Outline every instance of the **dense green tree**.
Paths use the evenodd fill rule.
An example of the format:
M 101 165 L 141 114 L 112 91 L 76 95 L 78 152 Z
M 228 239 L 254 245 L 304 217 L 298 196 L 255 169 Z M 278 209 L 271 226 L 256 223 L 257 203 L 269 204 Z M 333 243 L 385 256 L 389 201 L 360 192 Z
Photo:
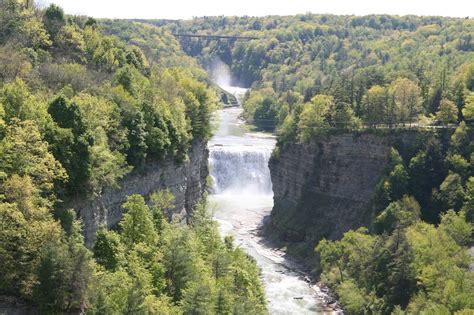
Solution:
M 126 202 L 124 203 L 123 207 L 126 211 L 120 224 L 122 231 L 122 239 L 125 245 L 129 247 L 129 248 L 138 243 L 143 242 L 151 246 L 155 242 L 157 237 L 151 213 L 142 196 L 138 195 L 133 195 L 128 197 Z
M 438 222 L 440 209 L 439 206 L 433 204 L 433 200 L 432 196 L 433 190 L 438 188 L 447 176 L 447 172 L 445 166 L 443 149 L 439 140 L 430 138 L 423 146 L 410 160 L 408 168 L 410 193 L 420 204 L 423 210 L 422 214 L 422 218 L 429 222 Z
M 420 217 L 420 206 L 413 197 L 404 196 L 403 198 L 395 202 L 390 203 L 376 218 L 374 224 L 376 229 L 380 232 L 388 232 L 390 233 L 397 228 L 405 228 L 418 221 Z
M 50 4 L 48 8 L 44 11 L 43 16 L 43 20 L 44 26 L 51 38 L 55 38 L 59 33 L 62 27 L 66 24 L 66 20 L 63 9 L 58 6 L 54 4 Z
M 128 139 L 129 147 L 127 151 L 127 162 L 134 166 L 138 166 L 143 165 L 146 159 L 147 155 L 147 150 L 146 137 L 147 135 L 146 130 L 146 126 L 144 121 L 144 117 L 142 113 L 138 111 L 134 111 L 127 114 L 124 119 L 123 124 L 127 128 L 128 132 Z
M 0 3 L 0 43 L 4 43 L 7 41 L 13 42 L 23 47 L 31 47 L 35 49 L 42 49 L 49 48 L 51 44 L 49 37 L 42 23 L 39 18 L 35 13 L 33 6 L 25 6 L 21 1 L 13 0 L 5 0 Z
M 50 105 L 48 111 L 51 115 L 60 128 L 68 128 L 72 129 L 74 135 L 80 135 L 86 132 L 86 127 L 82 117 L 82 114 L 79 107 L 77 104 L 68 100 L 63 96 L 58 96 Z
M 451 312 L 472 308 L 474 302 L 471 295 L 473 283 L 472 275 L 467 274 L 466 263 L 469 259 L 465 250 L 450 234 L 445 231 L 448 226 L 457 220 L 447 219 L 457 214 L 449 213 L 442 218 L 440 227 L 438 229 L 424 223 L 420 223 L 410 228 L 407 232 L 410 245 L 413 249 L 414 253 L 414 258 L 412 267 L 418 276 L 418 284 L 423 290 L 412 301 L 408 307 L 408 311 L 415 312 L 426 307 L 430 304 L 437 304 L 445 306 Z M 472 227 L 466 227 L 465 231 L 470 235 Z M 464 220 L 464 225 L 468 224 Z M 431 241 L 436 238 L 436 242 Z
M 395 201 L 399 199 L 403 196 L 408 193 L 409 181 L 409 175 L 404 164 L 403 159 L 397 150 L 392 147 L 389 153 L 389 165 L 387 171 L 387 175 L 381 179 L 376 188 L 375 200 L 378 207 L 383 208 L 387 206 L 391 201 Z
M 0 171 L 7 176 L 15 174 L 22 176 L 31 176 L 35 185 L 46 196 L 50 196 L 49 200 L 54 200 L 54 183 L 64 181 L 68 178 L 64 170 L 58 162 L 48 150 L 48 143 L 43 140 L 39 131 L 35 123 L 31 121 L 22 121 L 15 120 L 6 128 L 6 134 L 0 143 Z
M 449 166 L 449 169 L 458 174 L 463 178 L 465 178 L 470 175 L 469 174 L 470 165 L 468 161 L 462 156 L 459 154 L 451 154 L 446 157 L 446 161 Z
M 458 117 L 458 110 L 454 103 L 451 101 L 447 99 L 442 99 L 440 103 L 439 110 L 436 114 L 436 118 L 440 121 L 446 126 L 450 123 L 456 121 Z
M 462 113 L 465 119 L 470 121 L 473 120 L 474 120 L 474 92 L 471 92 L 466 98 L 464 108 L 462 109 Z
M 437 198 L 441 201 L 443 209 L 444 210 L 452 209 L 456 210 L 460 209 L 464 200 L 465 193 L 463 188 L 462 179 L 460 175 L 456 173 L 449 173 L 445 180 L 441 184 L 439 188 L 439 193 L 435 193 L 435 198 Z
M 324 134 L 329 127 L 328 116 L 332 113 L 334 106 L 333 99 L 331 96 L 323 95 L 317 95 L 313 97 L 310 103 L 304 105 L 304 108 L 299 117 L 298 127 L 298 131 L 299 135 L 301 141 L 305 141 L 309 140 L 312 136 L 317 135 Z
M 451 136 L 451 144 L 454 149 L 462 152 L 469 144 L 469 129 L 464 121 L 462 121 Z
M 150 195 L 150 201 L 152 205 L 151 210 L 156 231 L 161 234 L 161 230 L 164 228 L 164 224 L 166 217 L 174 207 L 174 201 L 175 199 L 173 194 L 168 190 L 161 190 Z
M 10 83 L 4 85 L 0 93 L 0 103 L 2 104 L 4 111 L 4 117 L 7 122 L 15 118 L 22 120 L 30 119 L 34 117 L 34 112 L 37 110 L 34 108 L 35 102 L 31 96 L 28 89 L 26 85 L 21 79 L 17 78 L 14 82 Z
M 126 211 L 117 231 L 107 231 L 102 226 L 97 233 L 92 254 L 84 245 L 80 223 L 75 218 L 75 210 L 64 210 L 63 200 L 68 203 L 75 198 L 100 198 L 105 188 L 117 187 L 120 179 L 135 166 L 143 164 L 147 159 L 164 158 L 183 161 L 192 142 L 206 140 L 211 136 L 210 117 L 217 103 L 215 94 L 210 88 L 205 74 L 191 58 L 185 56 L 174 37 L 160 28 L 140 23 L 105 21 L 98 22 L 79 17 L 66 16 L 55 4 L 41 10 L 30 2 L 0 1 L 0 258 L 2 265 L 0 272 L 0 294 L 24 299 L 45 313 L 158 314 L 182 314 L 186 305 L 192 309 L 194 304 L 214 314 L 216 307 L 215 293 L 219 288 L 226 287 L 228 309 L 242 309 L 241 313 L 259 314 L 265 311 L 265 302 L 256 264 L 238 249 L 225 247 L 210 216 L 200 212 L 204 219 L 195 218 L 196 226 L 171 225 L 166 219 L 174 207 L 172 194 L 166 189 L 149 197 L 152 208 L 148 208 L 142 196 L 131 196 L 123 206 Z M 239 281 L 235 288 L 230 266 L 233 262 L 245 269 L 248 276 L 256 281 Z M 210 299 L 204 294 L 204 303 L 198 302 L 205 289 L 213 293 Z M 121 31 L 113 32 L 114 27 L 123 27 Z
M 101 265 L 105 267 L 107 270 L 114 271 L 118 268 L 121 262 L 124 258 L 123 247 L 121 243 L 120 236 L 116 233 L 112 231 L 107 231 L 104 226 L 100 226 L 96 234 L 96 239 L 93 248 L 93 252 L 95 260 Z
M 420 94 L 420 89 L 416 83 L 410 80 L 405 78 L 401 78 L 393 81 L 390 88 L 391 88 L 396 106 L 397 106 L 397 119 L 394 121 L 399 121 L 403 123 L 407 122 L 411 123 L 415 119 L 417 114 L 421 111 Z
M 261 127 L 261 128 L 266 130 L 270 130 L 274 129 L 277 123 L 277 118 L 278 112 L 275 103 L 277 99 L 272 99 L 266 96 L 255 110 L 253 117 L 253 121 L 256 122 L 256 125 Z
M 345 17 L 308 14 L 303 16 L 273 17 L 237 17 L 227 18 L 211 17 L 177 22 L 149 21 L 149 23 L 166 27 L 173 32 L 194 33 L 247 34 L 259 38 L 248 42 L 223 43 L 193 42 L 182 38 L 181 44 L 187 53 L 197 57 L 204 65 L 211 65 L 216 56 L 228 64 L 238 83 L 251 87 L 248 100 L 259 100 L 270 88 L 280 101 L 276 107 L 289 106 L 291 112 L 293 105 L 284 100 L 287 93 L 298 93 L 307 103 L 315 94 L 333 95 L 336 104 L 347 103 L 359 118 L 364 118 L 368 126 L 374 111 L 380 110 L 376 124 L 387 124 L 391 127 L 404 127 L 400 123 L 416 123 L 417 114 L 438 112 L 442 97 L 452 97 L 459 109 L 463 107 L 464 97 L 472 86 L 472 51 L 466 48 L 472 23 L 461 19 L 443 19 L 442 24 L 431 17 L 403 17 L 386 16 Z M 386 93 L 382 108 L 369 106 L 369 115 L 366 105 L 368 91 L 375 86 L 384 88 Z M 248 105 L 244 102 L 245 116 L 251 123 L 257 102 L 252 101 Z M 276 127 L 285 121 L 281 116 Z M 461 27 L 461 32 L 455 32 L 456 27 Z M 450 62 L 445 62 L 449 53 Z
M 75 103 L 68 100 L 63 96 L 59 96 L 49 106 L 48 111 L 58 126 L 57 130 L 53 130 L 51 141 L 53 145 L 53 153 L 67 171 L 69 178 L 67 189 L 70 193 L 74 192 L 87 191 L 88 187 L 88 182 L 91 176 L 92 171 L 91 164 L 91 146 L 93 143 L 93 139 L 89 134 L 79 107 Z
M 84 247 L 81 228 L 79 221 L 74 221 L 63 242 L 46 246 L 44 250 L 41 254 L 41 261 L 37 269 L 38 281 L 34 289 L 34 300 L 46 311 L 62 310 L 71 311 L 84 311 L 87 304 L 89 285 L 93 270 L 91 264 L 92 254 Z
M 169 118 L 166 117 L 169 113 L 163 103 L 151 104 L 147 102 L 143 105 L 145 124 L 146 122 L 146 137 L 145 142 L 148 151 L 154 158 L 163 158 L 168 154 L 171 146 L 171 142 L 167 122 Z
M 95 275 L 97 283 L 95 288 L 96 292 L 96 300 L 94 301 L 93 310 L 98 313 L 108 313 L 106 312 L 126 314 L 128 310 L 129 297 L 133 289 L 133 284 L 132 279 L 125 270 L 119 269 L 118 271 L 112 272 L 107 272 L 105 271 L 99 272 Z
M 351 313 L 391 313 L 396 305 L 410 313 L 415 313 L 429 310 L 434 305 L 445 310 L 446 313 L 472 309 L 473 298 L 468 293 L 472 290 L 473 279 L 468 269 L 469 258 L 466 245 L 472 234 L 472 225 L 466 222 L 463 213 L 448 212 L 441 217 L 441 224 L 437 227 L 417 220 L 420 210 L 412 198 L 405 198 L 401 203 L 393 203 L 379 216 L 378 222 L 390 228 L 384 234 L 375 237 L 368 235 L 364 229 L 347 232 L 340 241 L 331 242 L 324 240 L 320 242 L 316 249 L 321 254 L 322 279 L 336 291 L 342 304 Z
M 364 121 L 367 125 L 371 126 L 375 126 L 384 122 L 386 110 L 389 99 L 387 91 L 384 87 L 377 85 L 370 88 L 364 98 L 363 105 L 364 103 Z
M 243 106 L 245 109 L 246 116 L 250 122 L 254 123 L 258 127 L 264 130 L 273 130 L 278 122 L 278 116 L 279 108 L 277 95 L 272 88 L 265 88 L 257 93 L 253 93 L 250 97 L 244 99 L 244 102 Z
M 137 94 L 137 89 L 135 86 L 135 77 L 133 71 L 131 67 L 125 67 L 121 69 L 120 69 L 118 73 L 117 74 L 117 81 L 129 94 L 133 96 Z
M 189 284 L 183 293 L 182 308 L 184 314 L 213 314 L 215 311 L 214 305 L 215 293 L 213 292 L 214 287 L 212 284 L 211 279 L 201 279 L 198 281 L 194 281 Z
M 107 137 L 104 131 L 100 129 L 96 129 L 94 144 L 90 149 L 90 157 L 91 169 L 92 169 L 88 185 L 95 194 L 100 194 L 105 187 L 118 187 L 118 180 L 122 178 L 133 168 L 127 165 L 125 157 L 119 151 L 111 151 L 107 142 Z
M 29 209 L 28 213 L 21 211 L 15 203 L 8 203 L 2 202 L 0 205 L 0 257 L 3 266 L 0 272 L 0 291 L 5 294 L 25 296 L 31 298 L 32 290 L 33 285 L 38 281 L 35 272 L 40 260 L 40 252 L 51 242 L 56 242 L 60 235 L 60 226 L 54 222 L 46 210 L 39 208 Z M 17 268 L 20 264 L 23 268 Z M 26 196 L 28 199 L 32 196 Z
M 84 62 L 85 58 L 84 53 L 85 55 L 86 46 L 82 32 L 78 26 L 74 24 L 69 24 L 62 27 L 56 37 L 56 42 L 55 46 L 57 47 L 58 53 L 67 52 L 68 57 L 71 61 L 78 62 Z
M 181 231 L 177 229 L 164 237 L 165 244 L 164 253 L 164 260 L 166 271 L 166 277 L 168 279 L 166 290 L 168 294 L 172 297 L 175 302 L 181 300 L 183 294 L 183 290 L 186 288 L 188 283 L 196 273 L 197 261 L 199 258 L 192 235 L 187 231 Z
M 471 176 L 468 180 L 466 186 L 465 202 L 463 206 L 463 210 L 466 216 L 466 220 L 469 222 L 474 223 L 474 177 Z
M 362 123 L 361 119 L 356 116 L 354 110 L 347 104 L 338 104 L 336 107 L 336 111 L 332 118 L 332 127 L 339 129 L 356 130 L 362 127 Z

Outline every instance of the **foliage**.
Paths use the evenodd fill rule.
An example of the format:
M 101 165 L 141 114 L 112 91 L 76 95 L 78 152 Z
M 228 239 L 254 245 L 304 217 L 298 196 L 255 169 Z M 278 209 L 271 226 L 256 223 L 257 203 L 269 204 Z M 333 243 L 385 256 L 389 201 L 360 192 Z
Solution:
M 467 244 L 472 244 L 471 226 L 465 220 L 472 221 L 474 211 L 472 206 L 473 136 L 470 124 L 473 86 L 473 47 L 470 39 L 474 24 L 471 19 L 376 15 L 358 17 L 305 14 L 296 16 L 240 17 L 207 17 L 184 21 L 148 21 L 177 33 L 184 33 L 253 36 L 256 40 L 228 42 L 194 41 L 182 38 L 181 43 L 187 53 L 198 58 L 205 65 L 211 65 L 217 57 L 230 66 L 235 84 L 252 88 L 244 100 L 244 117 L 259 128 L 277 131 L 278 139 L 274 157 L 290 142 L 309 142 L 332 133 L 365 129 L 380 129 L 397 140 L 387 157 L 388 166 L 374 197 L 374 223 L 371 231 L 364 229 L 347 232 L 340 241 L 322 240 L 317 247 L 320 257 L 321 277 L 337 294 L 347 313 L 354 314 L 424 313 L 441 313 L 470 312 L 473 300 L 465 294 L 472 289 L 472 273 L 468 272 Z M 418 137 L 413 146 L 398 142 L 398 133 L 392 129 L 416 129 Z M 202 297 L 194 289 L 193 295 L 198 303 Z M 209 293 L 204 281 L 202 290 Z M 443 245 L 451 248 L 442 253 Z
M 118 181 L 134 167 L 142 166 L 148 159 L 174 158 L 179 161 L 185 160 L 190 143 L 196 139 L 207 139 L 210 135 L 210 117 L 217 104 L 215 93 L 209 89 L 203 71 L 181 51 L 173 37 L 162 29 L 139 23 L 127 23 L 123 31 L 116 34 L 113 30 L 123 25 L 118 21 L 103 21 L 103 31 L 98 22 L 77 17 L 72 18 L 65 15 L 61 8 L 53 4 L 42 10 L 35 8 L 34 4 L 25 5 L 13 0 L 1 1 L 0 28 L 0 70 L 1 133 L 15 118 L 22 121 L 31 120 L 35 122 L 43 139 L 47 141 L 53 155 L 67 172 L 68 182 L 56 182 L 56 192 L 62 199 L 80 193 L 99 195 L 105 187 L 117 185 Z M 130 40 L 137 35 L 141 40 Z
M 446 313 L 469 312 L 473 306 L 472 294 L 474 279 L 469 269 L 472 259 L 468 254 L 468 248 L 473 243 L 472 168 L 468 161 L 472 161 L 472 129 L 463 121 L 453 133 L 426 133 L 421 146 L 417 145 L 414 151 L 407 154 L 407 146 L 398 146 L 405 151 L 403 156 L 393 147 L 389 153 L 386 174 L 380 181 L 375 196 L 376 215 L 373 223 L 373 235 L 363 228 L 345 233 L 340 241 L 321 240 L 316 249 L 320 255 L 321 277 L 336 293 L 348 313 L 377 313 L 388 314 L 394 312 L 419 313 L 442 312 Z
M 46 247 L 42 253 L 41 260 L 37 270 L 38 280 L 33 293 L 34 301 L 44 309 L 49 311 L 56 310 L 79 310 L 84 311 L 87 304 L 89 285 L 92 278 L 93 266 L 92 268 L 91 253 L 84 246 L 81 227 L 79 221 L 73 221 L 70 230 L 66 231 L 66 235 L 59 244 L 52 244 Z
M 468 268 L 470 259 L 467 253 L 467 241 L 471 239 L 472 225 L 465 221 L 464 213 L 457 214 L 451 211 L 442 216 L 439 227 L 415 220 L 420 211 L 410 206 L 406 197 L 402 203 L 389 205 L 377 220 L 386 224 L 384 234 L 377 236 L 366 235 L 366 230 L 348 231 L 340 241 L 331 242 L 324 240 L 320 242 L 316 249 L 321 254 L 322 277 L 338 294 L 341 302 L 350 314 L 363 314 L 368 312 L 381 313 L 391 313 L 396 305 L 412 313 L 424 312 L 433 305 L 445 308 L 447 312 L 453 312 L 472 309 L 474 301 L 472 295 L 474 279 Z
M 212 312 L 216 309 L 218 292 L 226 290 L 227 306 L 232 309 L 247 305 L 246 311 L 256 314 L 265 312 L 265 303 L 256 265 L 238 249 L 225 248 L 214 225 L 207 230 L 218 245 L 212 255 L 196 229 L 168 223 L 166 219 L 175 199 L 168 190 L 151 195 L 152 211 L 141 196 L 130 196 L 122 207 L 126 210 L 117 232 L 99 228 L 92 251 L 85 247 L 80 220 L 76 220 L 74 210 L 65 210 L 63 202 L 76 198 L 100 198 L 105 188 L 116 187 L 127 173 L 152 159 L 185 160 L 189 148 L 193 142 L 207 140 L 210 136 L 210 117 L 217 104 L 216 94 L 210 88 L 205 74 L 192 59 L 185 55 L 172 35 L 160 28 L 140 23 L 125 22 L 126 29 L 114 35 L 112 30 L 123 25 L 123 21 L 101 21 L 65 15 L 61 8 L 53 4 L 45 8 L 36 7 L 32 1 L 2 0 L 0 4 L 0 262 L 0 294 L 16 297 L 38 307 L 41 313 L 162 314 L 181 314 L 195 304 L 202 288 L 207 287 L 212 294 L 206 295 L 204 309 Z M 235 268 L 221 270 L 217 279 L 211 271 L 217 256 L 230 264 L 238 264 L 256 280 L 241 286 L 242 292 L 232 288 Z M 173 279 L 166 276 L 174 273 L 169 263 L 178 242 L 183 267 Z M 128 36 L 140 38 L 133 41 Z
M 329 128 L 329 124 L 327 120 L 327 117 L 333 110 L 334 105 L 332 96 L 321 95 L 317 95 L 312 98 L 310 103 L 305 105 L 299 117 L 298 129 L 300 140 L 305 141 L 309 140 L 313 135 L 317 135 L 325 132 L 326 129 Z
M 204 39 L 197 41 L 181 38 L 181 45 L 188 54 L 196 57 L 205 65 L 211 65 L 217 57 L 228 64 L 235 79 L 233 83 L 251 87 L 249 95 L 244 101 L 245 117 L 251 122 L 262 128 L 253 116 L 258 107 L 265 113 L 271 108 L 268 128 L 280 129 L 280 138 L 289 141 L 308 139 L 297 135 L 282 134 L 282 124 L 288 114 L 293 115 L 296 105 L 307 103 L 317 94 L 332 96 L 337 108 L 350 109 L 358 119 L 362 119 L 364 124 L 356 127 L 385 127 L 394 128 L 413 127 L 418 114 L 429 115 L 440 111 L 440 105 L 443 104 L 441 115 L 451 123 L 464 118 L 460 115 L 453 119 L 452 107 L 442 99 L 453 101 L 460 111 L 468 102 L 468 98 L 473 89 L 472 73 L 473 45 L 470 39 L 473 28 L 472 19 L 429 17 L 374 15 L 357 17 L 314 14 L 304 14 L 295 16 L 239 17 L 212 17 L 198 18 L 187 21 L 146 21 L 151 24 L 163 26 L 174 33 L 187 33 L 250 36 L 258 39 L 246 41 L 217 42 Z M 276 121 L 273 117 L 276 113 L 283 113 Z M 290 110 L 286 114 L 279 110 L 286 107 Z M 291 100 L 287 98 L 289 94 L 296 97 Z M 263 101 L 268 95 L 272 101 Z M 332 129 L 342 125 L 331 124 Z
M 352 314 L 426 313 L 437 312 L 443 313 L 470 312 L 473 306 L 472 294 L 474 279 L 469 268 L 473 258 L 467 254 L 473 241 L 472 172 L 472 128 L 463 120 L 454 131 L 417 132 L 419 139 L 414 147 L 397 144 L 403 155 L 393 148 L 389 151 L 386 175 L 379 181 L 374 198 L 375 216 L 370 234 L 363 228 L 345 233 L 340 241 L 321 240 L 316 248 L 320 256 L 321 279 L 333 289 L 346 311 Z M 457 109 L 453 102 L 448 106 L 452 108 L 451 119 L 457 119 Z
M 105 227 L 101 225 L 96 233 L 96 238 L 93 249 L 94 257 L 97 263 L 101 265 L 108 270 L 113 271 L 117 270 L 121 261 L 124 259 L 124 249 L 120 237 L 116 232 L 112 231 L 107 231 Z
M 142 242 L 151 247 L 157 237 L 151 214 L 142 196 L 135 195 L 133 196 L 129 196 L 123 207 L 126 211 L 120 225 L 123 242 L 130 248 L 137 244 L 142 243 Z
M 14 175 L 26 176 L 30 176 L 34 184 L 41 192 L 43 196 L 47 197 L 50 201 L 54 201 L 54 186 L 55 182 L 61 182 L 67 180 L 67 175 L 61 165 L 48 150 L 48 144 L 43 140 L 36 124 L 32 121 L 19 121 L 14 119 L 10 125 L 6 129 L 5 136 L 0 142 L 0 174 L 7 178 Z
M 463 110 L 462 108 L 462 113 L 465 119 L 470 121 L 474 120 L 474 92 L 470 92 L 468 96 L 466 98 L 465 104 Z
M 451 101 L 446 99 L 442 99 L 440 103 L 439 110 L 436 114 L 437 119 L 446 125 L 457 120 L 458 114 L 458 110 L 454 103 L 454 102 Z
M 265 314 L 265 302 L 262 288 L 258 278 L 259 271 L 255 263 L 240 250 L 229 243 L 226 246 L 219 236 L 216 223 L 208 213 L 204 204 L 198 206 L 193 215 L 192 224 L 188 226 L 168 222 L 162 219 L 159 224 L 152 224 L 152 218 L 159 218 L 158 212 L 172 207 L 172 199 L 169 191 L 160 191 L 153 194 L 151 198 L 154 205 L 151 210 L 144 202 L 143 197 L 136 195 L 131 195 L 123 206 L 128 210 L 121 222 L 121 231 L 117 233 L 99 229 L 94 247 L 94 254 L 97 260 L 106 269 L 99 269 L 95 275 L 97 291 L 93 297 L 94 302 L 93 309 L 96 313 L 102 309 L 121 313 L 128 312 L 152 312 L 157 309 L 163 314 L 186 313 L 220 314 L 219 309 L 234 310 L 238 313 Z M 127 247 L 129 251 L 123 252 L 123 246 Z

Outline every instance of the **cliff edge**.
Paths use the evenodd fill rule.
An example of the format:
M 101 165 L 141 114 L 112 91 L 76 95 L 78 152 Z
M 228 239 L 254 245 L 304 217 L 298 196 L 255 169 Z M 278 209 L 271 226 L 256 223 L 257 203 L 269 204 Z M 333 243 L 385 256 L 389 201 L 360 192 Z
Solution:
M 401 149 L 401 154 L 412 154 L 420 140 L 416 131 L 405 131 L 391 135 L 379 135 L 372 133 L 353 134 L 348 133 L 318 137 L 307 143 L 290 143 L 279 147 L 270 160 L 269 164 L 274 194 L 274 206 L 265 230 L 274 237 L 287 245 L 288 253 L 310 260 L 315 259 L 314 246 L 322 239 L 340 239 L 345 231 L 363 226 L 371 227 L 374 214 L 373 198 L 376 186 L 387 170 L 390 147 Z
M 170 220 L 175 219 L 186 222 L 189 213 L 202 197 L 206 189 L 206 182 L 209 172 L 207 163 L 209 154 L 206 141 L 194 141 L 189 151 L 187 160 L 180 163 L 173 160 L 153 161 L 148 162 L 142 167 L 134 170 L 122 179 L 117 188 L 106 188 L 100 196 L 76 198 L 65 203 L 66 208 L 74 208 L 82 221 L 85 239 L 88 246 L 93 244 L 96 232 L 100 224 L 104 224 L 109 228 L 116 226 L 121 219 L 123 214 L 122 206 L 127 196 L 134 194 L 144 195 L 147 202 L 149 194 L 162 189 L 169 189 L 175 198 L 175 208 L 167 215 Z

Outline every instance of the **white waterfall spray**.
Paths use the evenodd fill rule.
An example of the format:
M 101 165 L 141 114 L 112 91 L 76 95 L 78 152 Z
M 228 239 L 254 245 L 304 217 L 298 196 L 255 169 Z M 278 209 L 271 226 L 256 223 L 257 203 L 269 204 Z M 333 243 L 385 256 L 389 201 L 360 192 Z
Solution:
M 215 146 L 211 147 L 209 159 L 214 193 L 219 194 L 227 193 L 238 194 L 259 194 L 272 195 L 272 188 L 270 174 L 268 167 L 268 161 L 270 157 L 271 151 L 259 148 L 250 147 L 240 146 Z
M 216 57 L 212 61 L 210 65 L 210 69 L 208 71 L 210 75 L 211 80 L 221 87 L 227 90 L 226 87 L 230 87 L 231 85 L 231 75 L 230 70 L 228 65 L 223 62 L 220 58 Z

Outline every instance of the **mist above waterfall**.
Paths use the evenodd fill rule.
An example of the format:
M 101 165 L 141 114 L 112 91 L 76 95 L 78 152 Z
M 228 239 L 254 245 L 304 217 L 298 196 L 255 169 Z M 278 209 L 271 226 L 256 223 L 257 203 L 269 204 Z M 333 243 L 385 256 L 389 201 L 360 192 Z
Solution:
M 233 80 L 230 68 L 227 64 L 222 61 L 219 57 L 215 57 L 211 63 L 208 68 L 208 72 L 210 75 L 211 80 L 225 90 L 236 96 L 237 100 L 240 102 L 248 89 L 243 87 L 233 86 Z
M 225 89 L 228 87 L 231 87 L 232 79 L 230 68 L 230 67 L 219 58 L 215 57 L 212 62 L 211 61 L 210 67 L 208 72 L 210 73 L 211 80 L 221 87 Z

